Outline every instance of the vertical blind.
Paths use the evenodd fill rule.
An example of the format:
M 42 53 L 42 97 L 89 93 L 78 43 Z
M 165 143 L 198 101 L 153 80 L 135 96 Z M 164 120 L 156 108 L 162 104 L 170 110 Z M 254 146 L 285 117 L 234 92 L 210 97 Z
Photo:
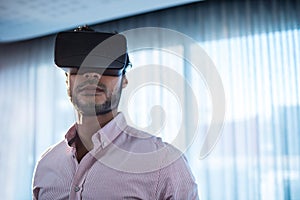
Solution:
M 187 66 L 183 60 L 156 50 L 141 50 L 130 54 L 134 69 L 149 63 L 164 66 L 171 66 L 188 81 L 197 96 L 200 121 L 197 136 L 189 149 L 185 152 L 199 187 L 200 199 L 219 199 L 230 200 L 234 199 L 263 200 L 267 199 L 282 200 L 300 200 L 300 91 L 299 87 L 300 67 L 300 5 L 299 1 L 208 1 L 200 2 L 95 25 L 95 29 L 101 31 L 125 31 L 141 27 L 160 27 L 175 30 L 195 40 L 196 45 L 200 45 L 214 63 L 222 80 L 226 97 L 226 110 L 226 116 L 221 136 L 212 152 L 205 159 L 199 159 L 201 145 L 211 117 L 212 107 L 208 90 L 203 80 L 195 75 L 191 67 Z M 31 180 L 35 162 L 47 147 L 63 139 L 65 132 L 75 119 L 73 110 L 66 93 L 64 73 L 53 66 L 53 47 L 54 35 L 28 41 L 5 44 L 0 44 L 0 86 L 1 90 L 0 105 L 2 116 L 0 123 L 0 136 L 2 140 L 0 147 L 0 180 L 4 189 L 1 196 L 5 199 L 31 199 Z M 180 123 L 185 116 L 181 111 L 190 109 L 185 102 L 182 106 L 174 94 L 158 84 L 142 87 L 132 98 L 127 109 L 132 123 L 142 127 L 147 126 L 151 109 L 154 105 L 160 105 L 165 112 L 165 126 L 156 133 L 169 143 L 174 139 Z M 192 57 L 198 55 L 193 45 L 186 46 L 179 40 L 170 46 L 183 56 L 188 55 Z M 157 40 L 152 40 L 153 44 L 159 43 L 164 49 L 163 36 L 157 35 Z M 135 77 L 130 77 L 129 84 L 135 84 Z M 177 87 L 185 88 L 185 83 L 179 82 Z M 185 127 L 188 132 L 189 121 L 185 120 Z M 135 43 L 139 42 L 141 35 L 137 35 Z M 159 74 L 150 74 L 154 77 Z

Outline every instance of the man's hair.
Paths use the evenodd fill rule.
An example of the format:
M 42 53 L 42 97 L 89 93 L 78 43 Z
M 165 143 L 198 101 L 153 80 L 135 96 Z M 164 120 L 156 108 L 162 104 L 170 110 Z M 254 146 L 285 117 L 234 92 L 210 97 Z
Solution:
M 86 25 L 82 26 L 80 26 L 73 30 L 75 32 L 97 32 L 95 30 Z

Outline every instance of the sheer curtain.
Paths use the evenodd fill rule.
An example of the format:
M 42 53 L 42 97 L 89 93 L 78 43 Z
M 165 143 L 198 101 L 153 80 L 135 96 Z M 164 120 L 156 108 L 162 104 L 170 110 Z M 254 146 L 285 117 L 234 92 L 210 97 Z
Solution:
M 193 90 L 198 103 L 199 121 L 197 136 L 186 152 L 187 157 L 198 184 L 201 199 L 254 199 L 295 200 L 300 198 L 300 124 L 300 93 L 299 88 L 300 64 L 300 1 L 205 1 L 114 21 L 102 24 L 94 25 L 95 29 L 103 31 L 125 31 L 141 27 L 161 27 L 175 30 L 194 39 L 196 44 L 187 46 L 181 41 L 165 44 L 167 37 L 157 34 L 153 44 L 179 52 L 179 56 L 164 52 L 159 49 L 143 49 L 129 53 L 134 66 L 128 74 L 129 84 L 133 85 L 138 81 L 133 75 L 135 69 L 149 65 L 171 66 L 184 80 L 177 83 L 178 88 L 184 93 L 188 83 Z M 54 35 L 27 41 L 0 45 L 0 87 L 2 92 L 0 103 L 2 116 L 0 134 L 2 141 L 0 148 L 0 179 L 4 189 L 2 195 L 3 199 L 31 199 L 31 180 L 35 162 L 46 148 L 62 139 L 66 131 L 75 119 L 73 111 L 66 94 L 64 73 L 53 66 L 53 45 Z M 130 98 L 128 105 L 119 109 L 127 109 L 131 123 L 140 128 L 146 128 L 151 120 L 155 120 L 154 127 L 146 129 L 169 142 L 173 141 L 183 120 L 187 138 L 192 120 L 186 118 L 189 111 L 194 110 L 189 105 L 187 95 L 182 102 L 177 98 L 177 94 L 164 85 L 167 77 L 154 73 L 143 76 L 163 82 L 137 88 Z M 184 56 L 198 57 L 195 46 L 200 45 L 214 63 L 222 80 L 226 97 L 226 117 L 220 138 L 212 152 L 205 159 L 198 159 L 202 142 L 210 122 L 212 110 L 211 98 L 205 81 L 194 72 L 192 67 L 183 60 Z M 154 112 L 162 113 L 158 119 L 151 119 L 151 107 Z M 134 43 L 138 43 L 142 35 L 137 34 Z M 188 139 L 181 137 L 183 144 Z
M 1 103 L 1 125 L 0 134 L 2 143 L 0 149 L 1 168 L 0 173 L 1 184 L 3 184 L 5 188 L 2 195 L 2 199 L 31 199 L 31 183 L 32 175 L 36 160 L 46 148 L 53 144 L 62 138 L 62 132 L 64 132 L 67 126 L 71 124 L 73 112 L 71 111 L 67 114 L 66 94 L 64 86 L 64 74 L 53 67 L 53 37 L 48 37 L 35 40 L 11 44 L 2 44 L 1 47 L 0 85 L 2 94 L 0 99 Z

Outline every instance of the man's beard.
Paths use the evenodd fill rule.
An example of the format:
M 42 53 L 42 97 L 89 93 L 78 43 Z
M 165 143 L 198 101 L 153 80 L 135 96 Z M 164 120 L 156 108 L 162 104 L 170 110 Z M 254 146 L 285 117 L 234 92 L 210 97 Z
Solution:
M 87 80 L 76 87 L 73 92 L 71 96 L 71 100 L 75 108 L 84 116 L 94 116 L 103 115 L 108 113 L 115 109 L 117 109 L 121 95 L 121 85 L 112 92 L 110 93 L 107 88 L 104 84 L 100 83 L 99 84 L 97 80 Z M 87 102 L 84 103 L 78 99 L 78 94 L 82 88 L 87 85 L 96 85 L 103 90 L 106 97 L 106 101 L 104 103 L 98 104 L 96 102 L 96 98 L 95 101 Z

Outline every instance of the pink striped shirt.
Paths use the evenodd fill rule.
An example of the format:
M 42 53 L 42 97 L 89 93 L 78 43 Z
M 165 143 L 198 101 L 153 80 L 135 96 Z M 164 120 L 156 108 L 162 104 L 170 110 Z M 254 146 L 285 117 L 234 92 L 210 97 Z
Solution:
M 95 147 L 85 155 L 79 163 L 76 158 L 76 149 L 74 144 L 70 144 L 72 140 L 76 135 L 75 125 L 70 128 L 66 135 L 66 139 L 50 148 L 41 158 L 38 162 L 35 171 L 33 181 L 33 199 L 46 200 L 63 200 L 67 199 L 74 200 L 81 199 L 88 200 L 103 199 L 107 200 L 130 199 L 158 200 L 167 199 L 181 199 L 183 200 L 198 199 L 197 186 L 188 166 L 185 158 L 180 152 L 170 145 L 162 142 L 161 139 L 128 126 L 122 113 L 119 113 L 116 117 L 105 126 L 93 135 L 92 140 Z

